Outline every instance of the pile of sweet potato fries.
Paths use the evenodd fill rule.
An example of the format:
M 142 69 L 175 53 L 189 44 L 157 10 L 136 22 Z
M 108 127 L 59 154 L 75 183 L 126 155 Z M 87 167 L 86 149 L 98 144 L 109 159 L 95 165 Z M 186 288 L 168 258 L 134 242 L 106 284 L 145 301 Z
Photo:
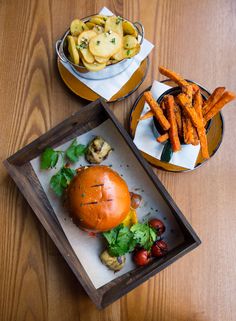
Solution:
M 160 105 L 154 99 L 150 91 L 145 92 L 144 95 L 146 102 L 150 105 L 150 110 L 139 119 L 143 120 L 154 116 L 164 131 L 164 133 L 156 139 L 161 143 L 169 139 L 171 143 L 173 152 L 177 152 L 181 149 L 181 145 L 180 141 L 184 141 L 185 144 L 189 144 L 198 145 L 200 141 L 202 157 L 208 159 L 209 155 L 206 132 L 205 127 L 208 121 L 216 115 L 224 106 L 236 97 L 235 94 L 229 91 L 225 91 L 225 87 L 220 87 L 216 88 L 210 97 L 204 102 L 199 87 L 195 84 L 189 83 L 178 74 L 163 67 L 159 67 L 159 72 L 174 81 L 177 85 L 181 87 L 182 92 L 176 96 L 168 95 L 165 96 Z

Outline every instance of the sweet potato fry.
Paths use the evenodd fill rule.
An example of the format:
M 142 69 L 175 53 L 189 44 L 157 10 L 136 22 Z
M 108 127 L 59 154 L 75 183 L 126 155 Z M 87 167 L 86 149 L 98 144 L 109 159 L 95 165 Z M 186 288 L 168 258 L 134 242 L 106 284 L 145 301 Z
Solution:
M 194 102 L 193 106 L 201 121 L 203 126 L 198 128 L 197 129 L 198 135 L 200 140 L 202 156 L 205 158 L 209 158 L 209 154 L 207 142 L 206 131 L 204 127 L 204 121 L 202 111 L 202 96 L 200 90 L 198 90 L 194 96 Z
M 195 127 L 193 125 L 193 138 L 192 145 L 198 145 L 199 143 L 199 139 L 197 131 Z
M 203 102 L 201 93 L 199 88 L 196 84 L 196 89 L 194 96 L 194 103 L 193 105 L 199 117 L 202 118 L 202 104 Z M 192 144 L 194 145 L 198 145 L 199 143 L 199 139 L 197 131 L 195 127 L 193 127 L 193 140 Z
M 196 112 L 195 107 L 194 109 L 190 103 L 189 105 L 188 97 L 184 94 L 182 93 L 178 95 L 178 100 L 181 106 L 184 110 L 188 116 L 191 120 L 194 126 L 196 127 L 200 142 L 201 148 L 201 150 L 203 158 L 209 158 L 209 154 L 208 150 L 207 141 L 205 130 L 203 122 L 203 119 L 199 117 L 198 113 Z
M 181 150 L 181 147 L 179 139 L 178 132 L 177 124 L 175 114 L 175 103 L 174 98 L 172 95 L 168 95 L 165 104 L 167 112 L 167 116 L 170 124 L 169 135 L 172 147 L 173 152 L 177 152 L 177 151 Z
M 189 99 L 186 94 L 182 93 L 181 93 L 177 96 L 177 100 L 180 105 L 186 113 L 191 120 L 194 126 L 197 127 L 201 127 L 202 125 L 201 121 L 198 115 L 192 105 L 189 101 Z
M 147 112 L 139 118 L 139 121 L 144 120 L 150 118 L 154 116 L 153 112 L 151 110 Z
M 209 98 L 207 100 L 203 108 L 203 115 L 206 115 L 216 102 L 220 99 L 223 94 L 225 90 L 225 87 L 220 87 L 216 88 Z
M 175 110 L 174 108 L 176 120 L 178 129 L 178 132 L 179 136 L 182 136 L 182 119 L 180 107 L 176 103 L 175 101 Z
M 188 86 L 184 86 L 182 92 L 183 90 L 183 94 L 184 92 L 187 96 L 190 104 L 192 104 L 193 94 L 193 88 L 191 84 L 186 85 Z
M 233 92 L 225 91 L 221 97 L 214 105 L 204 117 L 204 125 L 220 111 L 225 105 L 231 101 L 236 98 L 236 96 Z
M 188 86 L 189 83 L 185 80 L 178 74 L 173 71 L 170 70 L 162 66 L 159 67 L 159 72 L 163 75 L 169 78 L 175 82 L 177 84 L 182 87 Z
M 198 129 L 197 127 L 197 132 L 199 137 L 201 148 L 202 157 L 206 159 L 210 158 L 209 157 L 209 153 L 208 148 L 207 138 L 206 134 L 205 129 L 204 127 L 199 127 Z
M 192 88 L 193 90 L 193 94 L 194 94 L 199 90 L 199 86 L 197 84 L 193 83 L 191 83 Z
M 183 133 L 183 137 L 185 144 L 189 144 L 187 134 L 187 127 L 186 118 L 184 114 L 182 114 L 182 125 Z
M 155 101 L 150 91 L 146 92 L 145 91 L 144 96 L 146 101 L 149 105 L 153 113 L 157 120 L 160 124 L 161 126 L 164 130 L 168 130 L 170 128 L 170 124 L 168 120 L 166 119 L 165 115 L 164 115 L 162 110 L 158 103 Z
M 160 106 L 163 111 L 165 111 L 166 107 L 165 109 L 165 104 L 164 100 L 162 100 Z
M 184 142 L 187 144 L 191 144 L 193 142 L 194 138 L 193 128 L 194 128 L 190 119 L 187 115 L 186 112 L 183 111 L 183 117 L 182 115 L 183 123 L 183 134 Z
M 164 134 L 158 137 L 157 138 L 156 140 L 160 143 L 162 143 L 166 141 L 168 138 L 169 140 L 169 134 L 167 133 Z

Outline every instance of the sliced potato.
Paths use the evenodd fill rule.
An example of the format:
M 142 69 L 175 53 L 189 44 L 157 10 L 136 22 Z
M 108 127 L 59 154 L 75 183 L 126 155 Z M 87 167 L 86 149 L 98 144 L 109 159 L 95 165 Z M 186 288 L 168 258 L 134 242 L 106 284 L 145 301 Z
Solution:
M 99 57 L 107 58 L 113 55 L 121 49 L 122 45 L 122 40 L 120 36 L 116 33 L 111 31 L 111 32 L 104 33 L 100 34 L 95 37 L 92 38 L 89 43 L 89 48 L 92 54 Z
M 125 57 L 124 53 L 124 49 L 122 47 L 117 53 L 112 56 L 112 60 L 113 59 L 117 61 L 120 61 L 124 59 Z
M 92 30 L 96 32 L 98 34 L 100 34 L 104 32 L 104 28 L 102 26 L 96 25 L 95 25 Z
M 90 39 L 91 39 L 97 35 L 97 33 L 96 32 L 92 30 L 88 30 L 83 32 L 79 35 L 77 44 L 78 44 L 80 50 L 87 49 L 89 44 Z
M 96 72 L 97 71 L 104 69 L 106 67 L 106 63 L 100 64 L 97 62 L 95 62 L 91 64 L 87 63 L 82 57 L 82 61 L 85 67 L 90 71 Z
M 123 47 L 126 49 L 131 49 L 135 48 L 138 44 L 138 42 L 136 38 L 134 36 L 130 35 L 127 35 L 123 37 Z
M 93 29 L 93 28 L 95 25 L 96 24 L 91 22 L 89 21 L 85 23 L 88 28 L 89 29 Z
M 77 36 L 73 36 L 74 40 L 75 40 L 75 44 L 79 43 L 78 42 L 78 37 Z
M 119 61 L 113 59 L 109 59 L 107 63 L 107 67 L 109 65 L 115 64 Z
M 110 59 L 109 59 L 106 64 L 107 66 L 112 64 L 112 60 Z
M 104 58 L 96 56 L 94 57 L 97 62 L 100 63 L 107 63 L 108 59 L 109 61 L 109 56 L 108 58 Z
M 115 32 L 121 36 L 122 37 L 123 37 L 123 33 L 122 20 L 120 17 L 115 16 L 111 16 L 110 18 L 109 16 L 105 24 L 105 32 L 111 31 Z
M 79 54 L 76 48 L 75 41 L 73 37 L 74 36 L 67 36 L 68 44 L 68 49 L 71 59 L 71 61 L 75 64 L 79 64 Z
M 132 35 L 137 38 L 138 34 L 137 29 L 135 27 L 131 22 L 124 20 L 122 24 L 123 26 L 123 31 L 125 35 Z
M 141 46 L 140 48 L 140 44 L 138 44 L 135 48 L 129 49 L 123 49 L 124 54 L 124 58 L 130 58 L 134 56 L 139 53 Z
M 76 19 L 72 21 L 70 27 L 70 31 L 72 36 L 77 36 L 82 32 L 89 29 L 84 22 L 78 19 Z
M 95 16 L 93 17 L 89 20 L 92 24 L 93 23 L 97 25 L 104 26 L 105 24 L 105 20 L 97 16 Z
M 94 31 L 92 30 L 88 30 L 81 33 L 78 38 L 78 42 L 79 49 L 81 53 L 82 58 L 88 63 L 93 63 L 95 59 L 94 60 L 94 56 L 91 53 L 88 48 L 88 46 L 90 39 L 96 36 L 98 34 Z
M 95 17 L 102 19 L 105 21 L 107 20 L 108 16 L 102 15 L 96 15 Z
M 83 59 L 88 63 L 92 64 L 95 60 L 95 58 L 91 53 L 88 48 L 82 48 L 84 49 L 80 49 L 81 54 Z

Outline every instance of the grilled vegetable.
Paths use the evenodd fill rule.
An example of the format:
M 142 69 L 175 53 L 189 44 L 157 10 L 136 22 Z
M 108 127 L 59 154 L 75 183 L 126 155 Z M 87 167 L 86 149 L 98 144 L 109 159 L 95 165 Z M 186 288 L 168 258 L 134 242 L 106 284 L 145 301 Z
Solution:
M 100 258 L 103 264 L 107 266 L 110 269 L 114 271 L 119 271 L 124 267 L 126 259 L 125 256 L 117 256 L 119 257 L 112 256 L 109 254 L 107 250 L 105 250 L 105 251 L 101 253 Z
M 112 149 L 110 145 L 101 137 L 97 136 L 89 143 L 87 151 L 86 156 L 87 161 L 90 163 L 100 164 L 103 160 L 107 158 Z

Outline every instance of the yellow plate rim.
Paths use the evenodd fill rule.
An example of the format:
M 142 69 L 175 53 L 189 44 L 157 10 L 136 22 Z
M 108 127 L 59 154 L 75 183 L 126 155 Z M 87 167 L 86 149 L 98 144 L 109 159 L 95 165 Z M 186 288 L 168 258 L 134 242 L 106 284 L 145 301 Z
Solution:
M 149 70 L 150 60 L 148 55 L 141 63 L 138 69 L 134 72 L 130 78 L 121 88 L 111 99 L 106 102 L 111 103 L 121 101 L 127 98 L 131 95 L 138 89 L 145 79 Z M 71 73 L 66 69 L 60 61 L 59 57 L 57 60 L 57 65 L 60 76 L 64 84 L 75 94 L 83 99 L 90 101 L 94 101 L 99 98 L 100 98 L 100 96 L 87 86 L 79 80 Z M 78 93 L 65 78 L 64 72 L 64 68 L 68 71 L 75 80 L 76 81 L 81 83 L 82 85 L 87 87 L 89 91 L 93 96 L 94 94 L 96 98 L 90 98 L 86 95 L 84 96 Z M 124 86 L 126 86 L 129 81 L 131 81 L 131 78 L 136 76 L 135 75 L 140 71 L 142 63 L 143 64 L 146 63 L 146 66 L 143 74 L 140 80 L 137 85 L 133 88 L 126 94 L 123 96 L 114 99 L 113 97 L 117 96 Z

